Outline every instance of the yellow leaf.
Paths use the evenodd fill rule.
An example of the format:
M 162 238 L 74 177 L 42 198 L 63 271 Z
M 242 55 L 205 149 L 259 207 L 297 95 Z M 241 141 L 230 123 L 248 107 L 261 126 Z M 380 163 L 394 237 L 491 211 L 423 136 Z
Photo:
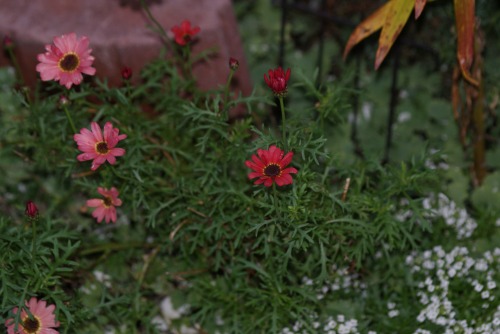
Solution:
M 385 58 L 393 44 L 405 25 L 415 4 L 415 0 L 393 0 L 386 4 L 388 7 L 386 14 L 385 19 L 379 39 L 379 46 L 376 54 L 375 65 L 375 69 L 378 69 L 382 62 Z
M 391 2 L 388 2 L 372 14 L 357 26 L 351 34 L 347 43 L 343 55 L 344 60 L 347 55 L 354 46 L 367 37 L 378 30 L 383 26 L 385 19 L 387 13 L 390 6 Z

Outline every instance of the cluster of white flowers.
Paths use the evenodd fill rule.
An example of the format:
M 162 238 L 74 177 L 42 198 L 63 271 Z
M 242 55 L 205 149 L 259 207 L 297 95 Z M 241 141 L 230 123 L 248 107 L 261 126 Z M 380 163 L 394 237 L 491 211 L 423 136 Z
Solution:
M 315 333 L 334 334 L 359 334 L 358 327 L 358 322 L 356 319 L 352 319 L 346 320 L 345 315 L 340 314 L 335 317 L 331 316 L 321 322 L 316 319 L 313 319 L 312 325 L 314 329 Z M 310 330 L 306 329 L 302 321 L 297 321 L 291 328 L 285 327 L 281 332 L 281 334 L 306 334 L 311 332 Z M 370 331 L 369 334 L 376 334 L 376 332 Z
M 362 297 L 366 296 L 366 283 L 365 283 L 359 279 L 359 275 L 355 272 L 350 272 L 348 267 L 339 268 L 335 264 L 332 268 L 332 273 L 330 278 L 327 282 L 317 289 L 316 298 L 319 300 L 323 299 L 327 294 L 332 292 L 341 291 L 344 293 L 349 293 L 354 291 L 361 292 Z M 307 277 L 303 277 L 302 281 L 304 285 L 312 286 L 317 284 L 311 279 Z
M 392 302 L 388 302 L 387 304 L 388 312 L 388 316 L 391 318 L 397 317 L 399 314 L 400 313 L 398 309 L 396 309 L 396 304 Z
M 494 252 L 486 251 L 482 257 L 476 258 L 471 257 L 467 248 L 457 247 L 446 253 L 441 246 L 437 246 L 420 254 L 415 252 L 407 257 L 406 264 L 410 267 L 410 271 L 423 279 L 418 284 L 419 291 L 417 293 L 420 303 L 424 306 L 416 320 L 421 323 L 428 322 L 445 327 L 445 333 L 454 333 L 458 332 L 469 333 L 500 333 L 500 305 L 495 307 L 498 303 L 498 298 L 494 297 L 498 294 L 496 280 L 499 276 L 500 262 L 500 248 L 495 248 Z M 454 294 L 463 293 L 463 291 L 450 291 L 450 283 L 454 280 L 460 280 L 460 286 L 470 284 L 471 288 L 466 290 L 466 294 L 470 295 L 463 298 L 473 298 L 472 294 L 477 294 L 479 298 L 475 298 L 483 301 L 482 307 L 486 314 L 495 312 L 485 323 L 477 324 L 474 320 L 469 323 L 465 320 L 457 319 L 457 311 L 448 297 Z M 426 333 L 426 331 L 419 329 L 415 333 Z
M 436 202 L 433 195 L 423 200 L 423 207 L 431 212 L 431 218 L 439 217 L 443 217 L 446 224 L 454 228 L 457 234 L 457 239 L 461 240 L 462 239 L 469 238 L 477 227 L 476 221 L 468 215 L 467 211 L 463 208 L 458 207 L 455 202 L 451 200 L 443 193 L 438 193 L 437 206 L 434 208 L 432 203 Z
M 443 193 L 439 193 L 437 197 L 433 194 L 423 200 L 422 205 L 424 209 L 428 210 L 428 213 L 425 218 L 430 220 L 442 217 L 446 225 L 451 227 L 455 230 L 458 240 L 469 238 L 477 227 L 477 223 L 473 218 L 469 216 L 466 210 L 457 206 L 455 202 L 451 200 Z M 396 220 L 403 222 L 409 220 L 413 215 L 412 209 L 405 209 L 396 213 L 395 216 Z M 406 208 L 409 203 L 407 200 L 403 200 L 400 204 L 401 207 Z

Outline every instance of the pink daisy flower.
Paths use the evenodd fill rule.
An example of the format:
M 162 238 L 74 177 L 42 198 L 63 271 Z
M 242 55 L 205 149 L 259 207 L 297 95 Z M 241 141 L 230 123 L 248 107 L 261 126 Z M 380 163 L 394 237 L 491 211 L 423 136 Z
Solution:
M 26 305 L 33 316 L 31 319 L 28 314 L 24 309 L 21 311 L 20 322 L 17 327 L 17 331 L 15 331 L 15 322 L 13 318 L 7 319 L 5 325 L 7 328 L 7 334 L 58 334 L 59 332 L 52 328 L 56 328 L 60 326 L 59 322 L 55 320 L 54 309 L 55 311 L 55 305 L 47 305 L 46 301 L 42 300 L 39 301 L 33 296 Z M 17 314 L 19 308 L 15 307 L 12 313 Z
M 116 214 L 116 206 L 122 206 L 122 201 L 118 198 L 119 192 L 114 186 L 109 190 L 98 186 L 97 190 L 105 199 L 91 199 L 87 200 L 86 205 L 89 207 L 94 207 L 96 208 L 92 214 L 99 224 L 104 218 L 107 223 L 111 222 L 116 222 L 117 217 Z
M 293 152 L 288 152 L 285 156 L 283 151 L 274 145 L 271 145 L 268 150 L 258 149 L 257 152 L 258 158 L 256 155 L 252 155 L 252 160 L 245 161 L 246 166 L 252 169 L 254 171 L 248 174 L 249 179 L 258 178 L 253 184 L 264 184 L 264 186 L 269 187 L 275 182 L 278 186 L 282 186 L 292 184 L 293 180 L 291 174 L 297 173 L 297 169 L 292 167 L 284 168 L 292 162 Z
M 46 52 L 38 55 L 37 58 L 40 63 L 36 65 L 36 69 L 40 74 L 42 81 L 48 81 L 52 80 L 57 81 L 62 85 L 69 89 L 73 84 L 77 85 L 81 83 L 83 79 L 82 73 L 90 75 L 95 75 L 96 69 L 91 66 L 95 58 L 89 54 L 93 50 L 88 48 L 89 44 L 89 39 L 85 36 L 77 39 L 75 32 L 69 34 L 54 38 L 52 45 L 45 45 Z
M 119 135 L 119 129 L 113 127 L 111 123 L 107 122 L 104 126 L 104 135 L 102 134 L 100 126 L 96 122 L 92 122 L 91 125 L 92 132 L 86 128 L 82 128 L 79 134 L 74 134 L 74 139 L 78 145 L 78 149 L 84 153 L 77 156 L 78 161 L 84 161 L 93 160 L 91 170 L 95 170 L 107 160 L 113 166 L 116 162 L 116 157 L 125 155 L 125 149 L 115 147 L 119 141 L 128 137 L 124 134 Z

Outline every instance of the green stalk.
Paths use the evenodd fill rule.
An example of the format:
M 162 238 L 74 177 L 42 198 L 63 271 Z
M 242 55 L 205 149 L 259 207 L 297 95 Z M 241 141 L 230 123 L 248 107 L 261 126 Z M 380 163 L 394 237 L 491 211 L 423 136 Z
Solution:
M 225 88 L 224 93 L 224 110 L 226 111 L 227 109 L 229 93 L 229 90 L 233 75 L 234 75 L 235 70 L 231 68 L 228 77 Z
M 68 120 L 72 129 L 74 134 L 78 133 L 77 132 L 77 131 L 71 116 L 66 105 L 64 105 L 63 108 L 66 114 Z
M 16 76 L 19 84 L 22 85 L 24 85 L 24 79 L 21 70 L 20 66 L 14 53 L 12 47 L 8 47 L 7 50 L 8 55 L 11 60 L 16 72 Z
M 145 1 L 146 0 L 141 0 L 141 4 L 147 16 L 153 23 L 156 27 L 157 32 L 159 33 L 164 40 L 165 44 L 166 48 L 170 46 L 169 42 L 170 40 L 167 34 L 162 26 L 154 17 Z
M 286 137 L 286 129 L 285 122 L 286 124 L 285 113 L 285 109 L 284 105 L 283 96 L 279 96 L 280 105 L 282 118 L 282 138 L 284 145 L 286 151 L 288 145 Z

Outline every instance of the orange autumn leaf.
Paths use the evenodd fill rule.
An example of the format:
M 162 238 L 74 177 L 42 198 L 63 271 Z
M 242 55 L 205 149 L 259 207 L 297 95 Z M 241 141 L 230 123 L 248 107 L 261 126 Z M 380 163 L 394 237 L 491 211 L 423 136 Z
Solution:
M 358 25 L 350 36 L 345 48 L 343 55 L 344 60 L 347 55 L 354 46 L 367 37 L 378 30 L 382 28 L 383 25 L 386 18 L 386 14 L 388 11 L 390 2 L 381 7 L 362 22 Z
M 419 16 L 425 5 L 426 0 L 390 0 L 357 26 L 350 36 L 343 54 L 344 59 L 353 47 L 361 41 L 378 30 L 382 29 L 379 39 L 379 45 L 375 61 L 375 68 L 377 69 L 385 58 L 390 49 L 406 23 L 413 8 L 417 6 L 416 11 L 420 11 L 417 13 Z
M 415 19 L 418 19 L 422 12 L 425 6 L 427 1 L 425 0 L 415 0 Z
M 388 53 L 407 21 L 414 6 L 415 2 L 414 0 L 393 0 L 388 3 L 389 6 L 379 39 L 379 44 L 375 60 L 375 69 L 378 69 Z
M 454 0 L 455 15 L 457 34 L 457 55 L 458 61 L 463 77 L 470 83 L 478 87 L 478 81 L 472 77 L 470 70 L 474 56 L 474 42 L 475 16 L 475 0 Z

